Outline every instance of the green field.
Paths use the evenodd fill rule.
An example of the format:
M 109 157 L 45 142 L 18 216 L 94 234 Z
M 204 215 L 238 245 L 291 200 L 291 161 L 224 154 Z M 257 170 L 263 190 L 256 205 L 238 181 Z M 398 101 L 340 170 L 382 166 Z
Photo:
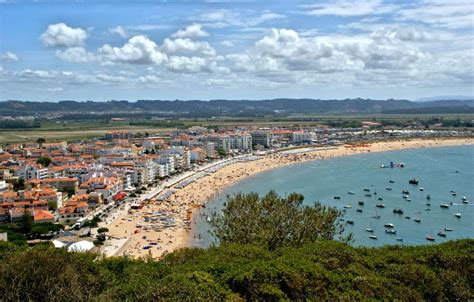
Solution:
M 332 123 L 352 123 L 356 124 L 362 121 L 371 121 L 395 123 L 395 125 L 401 125 L 415 121 L 424 121 L 436 118 L 441 118 L 446 121 L 449 120 L 474 120 L 474 115 L 470 114 L 418 115 L 387 115 L 375 114 L 371 115 L 363 114 L 359 115 L 355 114 L 349 115 L 306 115 L 282 117 L 275 117 L 223 118 L 157 120 L 159 121 L 137 119 L 128 121 L 112 122 L 108 120 L 60 121 L 51 120 L 41 121 L 41 128 L 21 129 L 0 129 L 0 144 L 27 142 L 32 142 L 41 137 L 46 139 L 47 142 L 62 141 L 70 141 L 100 137 L 104 135 L 107 130 L 127 130 L 133 133 L 142 132 L 147 132 L 151 134 L 172 130 L 178 128 L 183 128 L 192 126 L 217 127 L 251 126 L 266 127 L 273 127 L 308 126 Z M 137 125 L 130 125 L 130 123 L 137 123 Z

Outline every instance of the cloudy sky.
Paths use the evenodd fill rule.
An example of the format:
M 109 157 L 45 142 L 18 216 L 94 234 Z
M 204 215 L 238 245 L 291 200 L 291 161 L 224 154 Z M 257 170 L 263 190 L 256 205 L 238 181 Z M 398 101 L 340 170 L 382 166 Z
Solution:
M 471 0 L 384 1 L 380 0 L 286 1 L 168 1 L 174 3 L 137 2 L 122 4 L 118 1 L 81 1 L 74 4 L 57 1 L 43 2 L 0 0 L 0 100 L 17 99 L 36 101 L 55 101 L 63 99 L 88 100 L 135 99 L 257 99 L 282 97 L 341 98 L 356 97 L 413 99 L 438 95 L 474 95 L 474 6 Z

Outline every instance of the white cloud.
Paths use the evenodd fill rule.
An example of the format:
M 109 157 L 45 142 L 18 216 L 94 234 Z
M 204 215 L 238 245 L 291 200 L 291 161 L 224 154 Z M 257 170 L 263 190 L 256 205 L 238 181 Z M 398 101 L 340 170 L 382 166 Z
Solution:
M 222 45 L 227 47 L 231 47 L 235 45 L 234 44 L 232 41 L 228 40 L 225 40 L 221 42 Z
M 18 61 L 18 56 L 15 54 L 11 52 L 7 52 L 5 53 L 0 55 L 0 60 L 3 62 L 13 62 Z
M 269 11 L 258 12 L 252 11 L 240 11 L 224 9 L 218 9 L 220 10 L 209 11 L 201 14 L 195 19 L 201 22 L 208 27 L 220 28 L 230 26 L 247 27 L 251 27 L 259 25 L 270 21 L 277 20 L 282 20 L 286 18 L 286 16 Z
M 214 56 L 216 53 L 215 49 L 210 46 L 208 42 L 194 41 L 190 40 L 192 39 L 186 38 L 182 39 L 182 38 L 175 39 L 173 40 L 166 38 L 163 43 L 161 47 L 164 53 L 171 54 L 187 54 L 207 56 Z
M 160 64 L 167 59 L 165 54 L 160 51 L 158 45 L 147 37 L 142 35 L 135 36 L 130 39 L 121 47 L 113 47 L 107 44 L 103 46 L 99 49 L 99 53 L 106 59 L 113 62 L 118 62 L 136 64 L 149 64 L 151 63 Z
M 339 16 L 343 17 L 354 16 L 360 16 L 374 14 L 380 14 L 387 13 L 393 11 L 396 7 L 389 5 L 384 5 L 381 0 L 363 0 L 355 1 L 341 0 L 337 0 L 326 3 L 321 3 L 305 6 L 305 8 L 310 9 L 302 12 L 304 14 L 316 16 L 329 15 Z
M 46 88 L 43 90 L 50 92 L 60 92 L 64 90 L 62 87 L 53 87 L 51 88 Z
M 156 24 L 142 24 L 140 25 L 134 25 L 126 26 L 125 28 L 126 30 L 137 31 L 150 31 L 168 29 L 172 27 L 170 25 Z
M 201 24 L 197 24 L 195 23 L 193 24 L 188 26 L 187 25 L 185 29 L 181 29 L 176 32 L 171 36 L 174 38 L 188 38 L 193 39 L 210 36 L 209 35 L 209 33 L 203 30 Z
M 67 61 L 65 62 L 80 63 L 85 63 L 93 61 L 95 59 L 94 55 L 86 50 L 82 47 L 73 47 L 69 48 L 63 49 L 55 51 L 55 55 L 62 60 Z
M 124 38 L 128 38 L 129 35 L 125 28 L 124 28 L 121 26 L 115 26 L 117 27 L 110 28 L 109 31 L 110 33 L 119 35 L 120 37 Z
M 78 46 L 83 44 L 87 37 L 87 32 L 80 28 L 73 28 L 63 23 L 60 23 L 49 25 L 47 29 L 40 37 L 43 43 L 47 47 L 61 47 L 65 46 L 67 47 Z
M 419 5 L 401 9 L 397 13 L 401 20 L 406 20 L 411 21 L 422 22 L 440 27 L 456 29 L 457 28 L 473 28 L 474 24 L 474 6 L 471 0 L 455 0 L 451 1 L 429 0 L 425 0 Z

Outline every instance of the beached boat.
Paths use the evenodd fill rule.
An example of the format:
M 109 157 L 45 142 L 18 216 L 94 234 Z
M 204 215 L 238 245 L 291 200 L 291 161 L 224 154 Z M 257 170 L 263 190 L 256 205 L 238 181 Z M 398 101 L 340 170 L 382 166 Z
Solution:
M 410 179 L 409 182 L 409 184 L 418 185 L 419 181 L 418 183 L 418 180 L 414 179 Z

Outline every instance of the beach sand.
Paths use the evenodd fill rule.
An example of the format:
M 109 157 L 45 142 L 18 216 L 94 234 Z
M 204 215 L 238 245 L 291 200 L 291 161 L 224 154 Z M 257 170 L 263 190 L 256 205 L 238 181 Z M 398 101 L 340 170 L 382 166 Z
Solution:
M 344 145 L 331 149 L 289 154 L 276 153 L 264 156 L 254 161 L 231 164 L 212 174 L 199 179 L 182 189 L 175 189 L 176 193 L 170 197 L 168 201 L 159 203 L 153 202 L 141 209 L 126 213 L 117 218 L 109 227 L 109 235 L 121 238 L 129 238 L 127 243 L 115 255 L 128 255 L 135 258 L 145 257 L 160 258 L 165 254 L 187 245 L 189 241 L 189 226 L 184 222 L 189 222 L 194 209 L 201 207 L 205 202 L 227 187 L 245 178 L 270 169 L 301 162 L 364 153 L 389 151 L 413 148 L 427 148 L 432 147 L 474 144 L 474 138 L 437 138 L 435 139 L 421 139 L 380 142 L 355 147 Z M 148 225 L 144 222 L 144 217 L 148 216 L 157 211 L 165 212 L 167 217 L 173 218 L 176 222 L 176 226 L 165 228 L 161 230 L 146 229 L 137 225 Z M 150 249 L 142 249 L 148 245 Z

